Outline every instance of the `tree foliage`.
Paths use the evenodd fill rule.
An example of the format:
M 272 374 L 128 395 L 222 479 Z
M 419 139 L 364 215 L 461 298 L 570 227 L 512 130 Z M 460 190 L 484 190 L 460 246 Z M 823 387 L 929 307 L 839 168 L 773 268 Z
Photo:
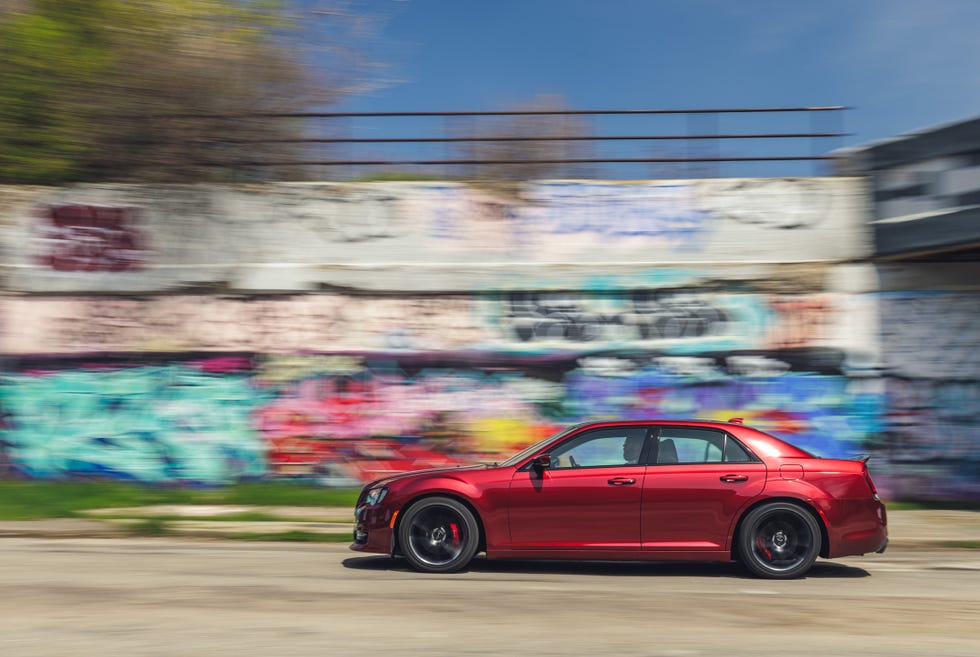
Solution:
M 331 99 L 312 74 L 295 39 L 303 26 L 283 0 L 0 0 L 0 133 L 0 182 L 55 184 L 78 180 L 196 181 L 221 179 L 230 172 L 211 163 L 287 155 L 301 146 L 284 141 L 299 136 L 299 127 L 280 119 L 242 118 L 260 113 L 296 111 Z

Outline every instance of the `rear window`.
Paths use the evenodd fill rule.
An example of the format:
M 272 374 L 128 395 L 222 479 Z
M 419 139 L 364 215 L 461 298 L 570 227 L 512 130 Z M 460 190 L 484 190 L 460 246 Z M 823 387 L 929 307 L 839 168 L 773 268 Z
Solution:
M 728 433 L 718 430 L 701 428 L 668 426 L 660 428 L 656 454 L 656 464 L 674 464 L 718 463 L 727 462 L 738 463 L 751 462 L 757 460 Z

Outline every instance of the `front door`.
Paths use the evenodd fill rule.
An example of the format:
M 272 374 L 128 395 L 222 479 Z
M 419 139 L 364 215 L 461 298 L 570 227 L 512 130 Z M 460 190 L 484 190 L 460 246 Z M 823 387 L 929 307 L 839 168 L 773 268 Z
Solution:
M 551 549 L 637 550 L 640 546 L 640 509 L 645 468 L 641 463 L 648 427 L 640 425 L 590 429 L 570 437 L 550 450 L 551 466 L 540 470 L 529 468 L 516 471 L 510 486 L 509 507 L 512 549 Z

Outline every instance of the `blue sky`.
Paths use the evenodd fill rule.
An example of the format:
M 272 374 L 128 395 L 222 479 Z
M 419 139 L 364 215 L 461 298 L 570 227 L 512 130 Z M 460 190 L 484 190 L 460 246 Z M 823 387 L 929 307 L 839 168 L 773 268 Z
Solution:
M 336 109 L 368 111 L 498 109 L 513 107 L 538 94 L 561 95 L 573 109 L 846 105 L 855 107 L 844 116 L 842 128 L 857 135 L 832 146 L 851 145 L 980 114 L 980 0 L 746 0 L 742 2 L 716 0 L 362 0 L 354 4 L 380 17 L 375 39 L 363 43 L 371 57 L 386 65 L 375 80 L 378 87 L 350 98 Z M 750 126 L 721 124 L 720 129 L 783 129 L 775 117 L 762 117 Z M 617 125 L 607 132 L 659 132 L 659 127 Z M 840 127 L 832 124 L 815 127 L 828 130 Z M 808 122 L 791 127 L 806 131 Z

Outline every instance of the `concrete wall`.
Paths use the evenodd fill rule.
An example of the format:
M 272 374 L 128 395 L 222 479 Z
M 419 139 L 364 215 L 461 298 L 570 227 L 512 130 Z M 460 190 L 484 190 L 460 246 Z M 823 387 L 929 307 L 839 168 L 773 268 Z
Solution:
M 716 276 L 768 276 L 767 264 L 831 262 L 862 257 L 870 246 L 861 222 L 861 187 L 849 179 L 735 180 L 663 182 L 531 182 L 516 192 L 503 193 L 444 183 L 299 184 L 247 187 L 175 186 L 86 186 L 58 189 L 0 189 L 0 222 L 5 290 L 44 293 L 156 293 L 205 288 L 248 293 L 317 291 L 336 287 L 369 290 L 466 292 L 490 289 L 595 289 L 699 282 L 705 267 L 717 268 Z
M 336 484 L 367 480 L 380 471 L 461 462 L 514 450 L 562 425 L 592 417 L 738 417 L 823 454 L 849 456 L 877 447 L 889 432 L 891 378 L 883 377 L 879 313 L 895 304 L 880 294 L 866 221 L 864 187 L 856 178 L 612 183 L 598 181 L 534 183 L 506 192 L 439 183 L 233 187 L 84 186 L 59 189 L 0 188 L 0 275 L 6 295 L 0 298 L 0 347 L 6 360 L 0 391 L 4 423 L 0 470 L 39 477 L 100 474 L 151 481 L 221 482 L 250 477 L 301 476 Z M 952 486 L 952 495 L 968 495 L 968 487 Z

